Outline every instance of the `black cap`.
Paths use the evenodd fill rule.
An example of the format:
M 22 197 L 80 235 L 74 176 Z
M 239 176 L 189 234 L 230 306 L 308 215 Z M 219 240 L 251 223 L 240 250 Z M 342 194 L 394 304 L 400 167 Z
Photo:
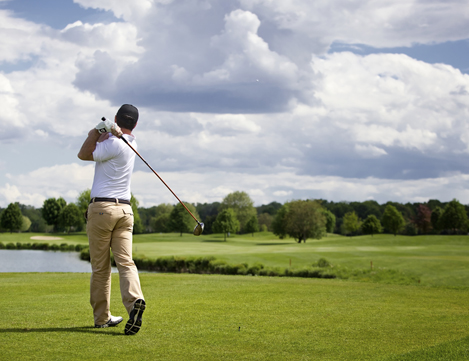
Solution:
M 138 110 L 135 106 L 128 104 L 123 104 L 119 109 L 116 115 L 117 118 L 120 119 L 119 118 L 123 120 L 132 120 L 135 124 L 138 120 L 139 115 Z

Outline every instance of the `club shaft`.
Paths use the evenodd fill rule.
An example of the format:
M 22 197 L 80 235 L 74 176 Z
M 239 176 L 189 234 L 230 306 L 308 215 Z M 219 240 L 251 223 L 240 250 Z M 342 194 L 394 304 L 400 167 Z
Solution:
M 174 196 L 179 202 L 193 218 L 197 223 L 200 223 L 192 213 L 186 206 L 172 190 L 166 183 L 158 174 L 146 161 L 130 143 L 123 137 L 120 138 L 138 155 L 138 156 L 160 180 Z

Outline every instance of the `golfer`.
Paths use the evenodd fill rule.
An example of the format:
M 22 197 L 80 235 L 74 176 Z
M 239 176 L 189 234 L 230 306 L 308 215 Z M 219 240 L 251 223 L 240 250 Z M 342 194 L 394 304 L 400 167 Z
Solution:
M 125 334 L 132 335 L 140 330 L 145 303 L 139 279 L 138 271 L 132 257 L 132 237 L 134 220 L 133 213 L 130 203 L 131 193 L 130 189 L 131 175 L 134 167 L 135 153 L 119 138 L 124 137 L 136 149 L 136 142 L 132 132 L 138 122 L 138 109 L 132 105 L 125 104 L 120 107 L 115 117 L 115 122 L 105 119 L 89 132 L 78 154 L 78 158 L 85 161 L 95 161 L 95 170 L 94 179 L 91 191 L 91 199 L 87 212 L 87 233 L 88 237 L 92 270 L 90 285 L 90 302 L 93 309 L 95 327 L 100 328 L 116 326 L 123 321 L 122 317 L 111 316 L 110 309 L 111 277 L 111 263 L 110 250 L 112 250 L 119 274 L 121 297 L 124 305 L 129 315 L 129 319 L 125 327 Z

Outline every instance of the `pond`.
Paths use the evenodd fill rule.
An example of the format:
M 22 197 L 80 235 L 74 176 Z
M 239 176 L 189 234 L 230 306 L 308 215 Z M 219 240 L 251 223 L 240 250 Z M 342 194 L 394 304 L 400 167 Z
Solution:
M 91 266 L 89 262 L 81 260 L 78 252 L 61 252 L 30 250 L 0 250 L 0 272 L 63 272 L 80 273 L 84 272 L 91 273 Z M 117 268 L 113 267 L 111 272 L 115 273 L 117 272 Z

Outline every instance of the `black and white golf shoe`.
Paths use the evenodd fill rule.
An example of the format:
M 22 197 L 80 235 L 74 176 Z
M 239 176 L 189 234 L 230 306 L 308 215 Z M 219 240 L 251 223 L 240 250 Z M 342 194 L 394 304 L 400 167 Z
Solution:
M 142 315 L 146 307 L 145 301 L 142 299 L 138 299 L 134 304 L 132 311 L 131 311 L 129 319 L 125 326 L 125 334 L 128 335 L 133 335 L 137 333 L 140 329 L 142 324 Z
M 111 315 L 111 317 L 105 324 L 101 325 L 99 325 L 95 324 L 95 328 L 101 328 L 114 327 L 116 326 L 123 321 L 123 318 L 119 316 L 116 317 Z

